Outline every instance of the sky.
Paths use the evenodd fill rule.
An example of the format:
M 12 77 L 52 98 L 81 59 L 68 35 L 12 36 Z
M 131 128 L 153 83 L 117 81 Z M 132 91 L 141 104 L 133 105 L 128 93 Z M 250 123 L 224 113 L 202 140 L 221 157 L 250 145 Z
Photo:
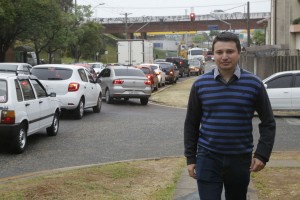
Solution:
M 208 14 L 214 10 L 222 10 L 228 13 L 238 12 L 247 13 L 247 2 L 249 2 L 250 8 L 250 13 L 257 12 L 270 12 L 271 8 L 271 0 L 203 0 L 73 0 L 79 5 L 91 5 L 93 13 L 94 13 L 92 17 L 103 18 L 115 18 L 124 17 L 125 13 L 128 13 L 128 17 L 156 16 L 172 16 L 190 14 L 188 13 L 193 12 L 197 15 L 203 15 Z

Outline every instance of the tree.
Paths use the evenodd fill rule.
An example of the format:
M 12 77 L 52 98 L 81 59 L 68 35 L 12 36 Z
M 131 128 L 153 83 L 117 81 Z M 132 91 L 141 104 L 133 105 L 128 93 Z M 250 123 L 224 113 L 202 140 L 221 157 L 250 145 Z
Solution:
M 193 40 L 193 43 L 202 44 L 204 42 L 205 38 L 203 35 L 199 35 L 195 36 L 192 40 Z
M 253 39 L 254 44 L 259 45 L 265 45 L 265 36 L 264 32 L 260 30 L 257 30 L 254 32 Z

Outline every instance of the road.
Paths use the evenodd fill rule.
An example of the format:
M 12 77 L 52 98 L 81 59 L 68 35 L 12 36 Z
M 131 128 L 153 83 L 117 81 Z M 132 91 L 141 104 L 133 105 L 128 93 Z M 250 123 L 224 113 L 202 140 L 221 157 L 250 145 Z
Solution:
M 119 102 L 115 104 L 103 104 L 101 113 L 94 114 L 91 110 L 87 110 L 82 120 L 73 120 L 70 115 L 63 115 L 61 121 L 59 134 L 55 137 L 48 137 L 45 132 L 30 136 L 28 142 L 28 149 L 22 155 L 15 155 L 8 153 L 2 145 L 0 148 L 0 178 L 19 175 L 27 173 L 66 167 L 93 164 L 133 159 L 175 156 L 183 156 L 183 127 L 186 110 L 155 105 L 150 103 L 146 106 L 142 106 L 138 100 L 131 100 L 127 102 Z M 279 151 L 300 150 L 299 139 L 300 117 L 276 117 L 277 127 L 277 134 L 274 149 L 274 151 Z M 258 136 L 259 136 L 257 126 L 259 120 L 255 117 L 254 122 L 254 140 L 257 144 Z

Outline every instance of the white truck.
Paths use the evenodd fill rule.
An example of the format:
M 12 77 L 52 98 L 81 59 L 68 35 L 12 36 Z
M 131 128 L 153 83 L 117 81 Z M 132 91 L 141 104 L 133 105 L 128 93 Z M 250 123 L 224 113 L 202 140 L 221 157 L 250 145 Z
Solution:
M 195 47 L 197 48 L 192 48 L 188 49 L 187 56 L 188 60 L 199 59 L 197 60 L 202 60 L 203 62 L 204 63 L 205 63 L 204 50 L 203 48 L 199 48 Z
M 153 63 L 154 58 L 153 55 L 153 44 L 147 40 L 143 40 L 132 39 L 128 40 L 118 40 L 117 44 L 118 56 L 118 63 L 123 64 L 121 65 L 131 66 L 138 65 L 142 63 Z

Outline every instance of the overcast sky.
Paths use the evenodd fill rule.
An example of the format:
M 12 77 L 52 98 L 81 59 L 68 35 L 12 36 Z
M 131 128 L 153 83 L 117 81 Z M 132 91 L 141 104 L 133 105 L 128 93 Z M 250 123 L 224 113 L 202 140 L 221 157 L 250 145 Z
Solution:
M 207 14 L 214 10 L 223 10 L 228 13 L 237 12 L 247 13 L 247 2 L 251 3 L 250 4 L 250 12 L 270 12 L 271 8 L 271 0 L 206 0 L 74 0 L 74 4 L 77 1 L 77 5 L 91 5 L 94 13 L 93 17 L 105 18 L 118 17 L 124 17 L 124 13 L 128 13 L 128 17 L 156 16 L 165 16 L 184 15 L 191 12 L 193 10 L 196 15 L 200 15 Z M 99 5 L 103 3 L 103 5 Z

